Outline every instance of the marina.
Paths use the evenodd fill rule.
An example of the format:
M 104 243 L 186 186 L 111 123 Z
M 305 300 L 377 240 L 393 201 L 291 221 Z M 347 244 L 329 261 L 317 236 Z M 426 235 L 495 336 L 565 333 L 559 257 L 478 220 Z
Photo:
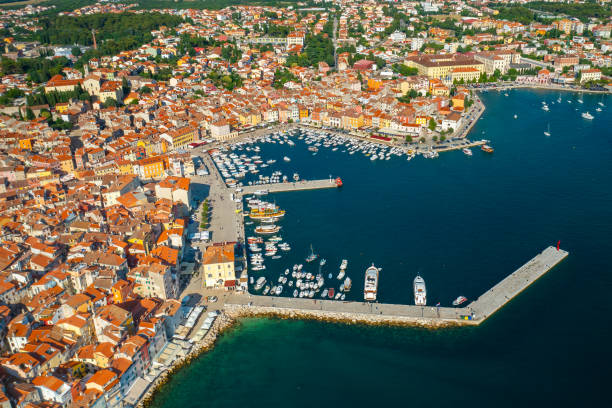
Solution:
M 286 317 L 302 317 L 320 319 L 355 321 L 374 323 L 412 324 L 437 326 L 447 324 L 470 325 L 479 325 L 568 256 L 568 252 L 551 246 L 547 248 L 468 305 L 463 307 L 441 307 L 380 303 L 303 299 L 251 295 L 247 296 L 235 295 L 226 302 L 225 309 L 230 316 L 275 314 Z

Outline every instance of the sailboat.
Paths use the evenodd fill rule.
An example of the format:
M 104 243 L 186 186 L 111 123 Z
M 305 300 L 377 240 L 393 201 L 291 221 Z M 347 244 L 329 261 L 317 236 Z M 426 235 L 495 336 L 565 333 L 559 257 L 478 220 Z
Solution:
M 551 135 L 550 130 L 550 124 L 548 124 L 547 131 L 544 131 L 544 135 L 546 136 L 550 136 Z
M 314 251 L 311 243 L 311 252 L 305 259 L 305 261 L 309 263 L 317 259 L 318 255 L 314 253 Z

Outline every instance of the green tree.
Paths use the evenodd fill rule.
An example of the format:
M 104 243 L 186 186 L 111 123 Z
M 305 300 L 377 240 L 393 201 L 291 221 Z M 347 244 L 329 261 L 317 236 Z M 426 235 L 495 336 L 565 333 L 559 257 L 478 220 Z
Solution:
M 32 110 L 28 107 L 26 110 L 26 118 L 27 120 L 31 120 L 35 119 L 35 116 Z
M 81 51 L 80 47 L 76 46 L 74 46 L 71 51 L 72 55 L 77 58 L 82 55 L 82 51 Z
M 429 122 L 429 126 L 428 126 L 431 131 L 435 130 L 437 125 L 436 121 L 432 118 L 431 118 Z
M 112 107 L 117 107 L 118 105 L 118 101 L 113 98 L 108 98 L 103 104 L 105 108 Z

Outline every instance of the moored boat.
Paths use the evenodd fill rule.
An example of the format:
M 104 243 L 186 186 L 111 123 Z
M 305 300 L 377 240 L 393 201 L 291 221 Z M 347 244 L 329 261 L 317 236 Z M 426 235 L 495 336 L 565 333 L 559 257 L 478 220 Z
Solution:
M 255 228 L 255 232 L 259 234 L 263 234 L 267 235 L 268 234 L 272 234 L 276 233 L 280 230 L 280 226 L 278 226 L 273 224 L 271 225 L 261 225 Z
M 424 306 L 426 305 L 426 288 L 424 279 L 419 275 L 417 275 L 414 280 L 414 295 L 415 305 Z
M 452 302 L 453 306 L 457 306 L 462 304 L 468 300 L 467 298 L 463 296 L 459 296 Z
M 379 269 L 372 264 L 372 266 L 368 268 L 365 273 L 364 290 L 364 300 L 369 301 L 375 301 L 377 297 L 377 293 L 379 274 Z
M 318 255 L 314 253 L 314 251 L 312 245 L 311 246 L 311 252 L 305 259 L 305 261 L 309 263 L 312 262 L 317 259 Z
M 352 286 L 352 279 L 351 281 L 350 277 L 346 277 L 344 281 L 344 292 L 349 292 Z

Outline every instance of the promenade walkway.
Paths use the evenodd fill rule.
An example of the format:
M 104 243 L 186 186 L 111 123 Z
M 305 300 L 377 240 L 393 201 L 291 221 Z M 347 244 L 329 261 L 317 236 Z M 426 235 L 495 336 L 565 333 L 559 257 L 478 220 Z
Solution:
M 331 188 L 336 188 L 338 187 L 334 179 L 323 179 L 319 180 L 304 180 L 296 182 L 273 183 L 242 187 L 242 195 L 252 194 L 256 191 L 261 190 L 266 190 L 270 193 L 285 192 L 291 191 L 308 190 Z

